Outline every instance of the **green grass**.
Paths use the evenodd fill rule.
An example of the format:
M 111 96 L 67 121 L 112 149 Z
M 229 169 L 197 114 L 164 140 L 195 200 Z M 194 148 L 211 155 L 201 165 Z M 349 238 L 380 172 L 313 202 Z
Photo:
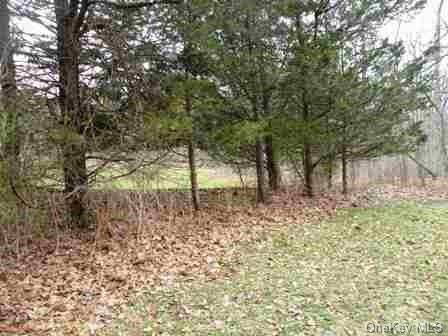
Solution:
M 307 224 L 291 226 L 259 243 L 245 248 L 237 274 L 232 278 L 222 279 L 207 283 L 192 282 L 169 289 L 160 289 L 148 291 L 143 298 L 125 311 L 120 320 L 114 322 L 102 335 L 253 335 L 356 335 L 389 334 L 385 328 L 392 324 L 399 328 L 413 327 L 405 333 L 394 334 L 419 335 L 423 334 L 422 330 L 418 331 L 418 323 L 440 323 L 444 330 L 438 335 L 448 335 L 448 206 L 418 205 L 413 202 L 385 208 L 349 210 L 330 220 L 317 224 Z M 366 326 L 370 322 L 383 329 L 382 333 L 369 333 Z M 156 319 L 148 318 L 147 307 L 157 307 Z
M 114 180 L 108 181 L 105 183 L 99 183 L 98 188 L 103 189 L 115 189 L 138 190 L 147 189 L 145 190 L 164 189 L 186 189 L 190 188 L 190 173 L 188 168 L 167 168 L 151 174 L 140 172 L 129 176 Z M 205 168 L 199 168 L 197 171 L 199 188 L 203 189 L 237 187 L 241 186 L 240 182 L 237 176 L 222 176 L 216 177 L 213 173 L 213 169 Z M 101 173 L 101 178 L 106 179 L 121 174 L 120 171 L 114 171 L 108 170 Z

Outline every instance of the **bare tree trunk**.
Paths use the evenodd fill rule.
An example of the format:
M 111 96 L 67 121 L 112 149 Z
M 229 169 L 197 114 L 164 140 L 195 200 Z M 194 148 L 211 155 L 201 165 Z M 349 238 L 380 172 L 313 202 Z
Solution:
M 265 191 L 264 187 L 265 179 L 264 168 L 263 151 L 263 147 L 262 140 L 257 138 L 255 151 L 256 151 L 256 164 L 257 186 L 257 203 L 265 203 L 266 201 Z
M 329 160 L 329 163 L 327 173 L 327 186 L 328 190 L 331 190 L 333 187 L 333 160 Z
M 83 229 L 88 228 L 89 218 L 85 198 L 88 188 L 88 180 L 86 162 L 86 142 L 84 137 L 86 128 L 86 117 L 80 103 L 79 72 L 79 60 L 81 47 L 80 40 L 80 27 L 83 19 L 82 14 L 82 9 L 78 9 L 80 1 L 72 0 L 68 3 L 64 0 L 54 0 L 57 28 L 59 84 L 59 101 L 66 140 L 62 146 L 63 158 L 64 183 L 68 209 L 68 215 L 71 226 Z M 87 2 L 83 0 L 83 6 L 87 6 Z
M 8 0 L 0 0 L 0 82 L 2 94 L 2 100 L 3 110 L 5 114 L 6 126 L 4 149 L 2 157 L 5 160 L 7 177 L 14 193 L 20 190 L 21 181 L 21 166 L 20 154 L 22 146 L 19 121 L 19 109 L 17 105 L 17 95 L 16 72 L 13 56 L 14 52 L 10 32 L 10 14 L 8 6 Z M 25 208 L 18 198 L 16 203 L 17 209 L 17 223 L 22 224 L 24 220 L 24 214 Z
M 446 125 L 445 111 L 443 110 L 442 101 L 441 74 L 441 70 L 440 70 L 442 61 L 441 44 L 441 31 L 442 11 L 445 0 L 440 0 L 438 9 L 437 14 L 436 29 L 435 44 L 435 66 L 434 75 L 435 79 L 434 92 L 434 104 L 440 119 L 440 123 L 439 127 L 440 131 L 440 150 L 441 160 L 443 175 L 448 176 L 448 155 L 446 143 L 447 139 L 446 138 L 447 134 Z
M 266 153 L 267 167 L 269 183 L 270 188 L 274 191 L 278 191 L 281 186 L 281 172 L 277 156 L 275 146 L 274 148 L 273 140 L 272 136 L 267 136 L 265 139 L 265 147 Z
M 345 143 L 342 147 L 341 155 L 342 171 L 342 194 L 347 195 L 348 193 L 348 183 L 347 164 L 348 164 L 347 159 L 347 153 Z
M 307 134 L 304 139 L 303 148 L 303 158 L 304 180 L 304 195 L 310 198 L 314 196 L 314 187 L 313 172 L 314 168 L 312 160 L 312 156 L 311 145 Z M 302 117 L 305 124 L 309 121 L 309 109 L 307 99 L 307 93 L 305 89 L 302 94 L 303 106 Z
M 335 159 L 334 154 L 331 154 L 326 162 L 327 164 L 326 176 L 327 180 L 327 189 L 330 190 L 333 188 L 333 175 L 334 163 Z M 326 131 L 327 135 L 330 139 L 331 136 L 330 127 L 330 119 L 328 114 L 326 117 Z M 328 102 L 329 110 L 332 111 L 333 109 L 333 99 L 334 98 L 330 97 Z
M 195 149 L 194 141 L 193 140 L 189 140 L 188 147 L 188 154 L 189 164 L 190 176 L 191 188 L 192 202 L 193 208 L 196 212 L 200 210 L 200 201 L 198 187 L 197 168 L 196 164 Z
M 312 159 L 311 148 L 310 144 L 306 141 L 304 145 L 303 163 L 304 171 L 304 186 L 305 188 L 304 192 L 305 196 L 310 197 L 310 198 L 314 196 L 314 191 L 313 166 Z
M 407 161 L 405 156 L 401 155 L 400 158 L 400 177 L 402 186 L 407 186 L 409 181 L 409 171 Z
M 192 201 L 193 208 L 196 212 L 200 210 L 200 201 L 198 189 L 197 168 L 195 154 L 194 132 L 192 132 L 191 137 L 188 142 L 188 153 L 190 176 L 191 189 Z M 190 94 L 187 89 L 187 91 L 185 99 L 186 105 L 185 104 L 187 115 L 191 117 L 192 115 L 192 103 Z
M 416 163 L 417 171 L 417 176 L 420 180 L 423 187 L 425 184 L 425 171 L 420 163 L 424 161 L 425 157 L 425 149 L 426 149 L 428 145 L 427 143 L 423 143 L 418 146 L 416 153 L 416 157 L 414 159 L 410 157 L 413 162 Z M 426 126 L 426 121 L 424 116 L 423 115 L 422 111 L 418 111 L 414 116 L 414 120 L 417 122 L 422 120 L 424 127 L 424 132 L 427 136 L 428 134 L 428 130 Z
M 351 180 L 350 183 L 353 190 L 356 186 L 357 181 L 358 177 L 357 167 L 356 162 L 352 160 L 351 162 L 350 160 L 350 176 Z

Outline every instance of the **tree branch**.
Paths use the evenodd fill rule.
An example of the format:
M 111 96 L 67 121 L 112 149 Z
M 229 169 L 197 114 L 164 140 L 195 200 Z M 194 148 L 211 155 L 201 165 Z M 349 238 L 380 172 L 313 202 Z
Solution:
M 93 0 L 89 2 L 89 5 L 101 4 L 116 8 L 117 9 L 138 9 L 147 7 L 151 7 L 160 4 L 179 4 L 181 0 L 162 0 L 156 1 L 158 0 L 150 1 L 142 1 L 131 3 L 125 4 L 127 3 L 117 3 L 112 1 L 104 0 Z
M 90 5 L 90 2 L 87 0 L 82 0 L 80 9 L 76 19 L 74 30 L 76 34 L 80 34 L 81 30 L 81 28 L 85 20 L 86 14 Z
M 432 178 L 435 179 L 437 178 L 437 174 L 436 174 L 422 163 L 420 162 L 414 157 L 410 154 L 407 154 L 407 155 L 416 165 L 420 167 L 430 175 L 431 175 Z
M 75 17 L 77 14 L 78 9 L 79 5 L 79 0 L 71 0 L 69 6 L 68 16 Z

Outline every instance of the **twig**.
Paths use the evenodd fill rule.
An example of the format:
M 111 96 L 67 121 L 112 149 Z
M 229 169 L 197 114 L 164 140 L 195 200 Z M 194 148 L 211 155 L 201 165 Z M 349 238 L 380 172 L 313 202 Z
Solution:
M 410 154 L 407 154 L 408 157 L 415 163 L 420 167 L 426 171 L 433 179 L 435 179 L 439 176 L 432 171 L 422 163 L 420 162 Z

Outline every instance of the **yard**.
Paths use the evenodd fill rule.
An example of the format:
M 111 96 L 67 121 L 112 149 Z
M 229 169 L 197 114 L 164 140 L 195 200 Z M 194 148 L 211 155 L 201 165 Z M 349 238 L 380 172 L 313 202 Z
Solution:
M 289 225 L 263 240 L 246 246 L 235 275 L 210 282 L 196 280 L 168 288 L 150 289 L 122 313 L 120 320 L 114 322 L 101 335 L 357 335 L 388 333 L 414 335 L 431 332 L 435 334 L 448 335 L 448 205 L 442 202 L 419 203 L 407 202 L 385 207 L 343 210 L 335 217 L 317 224 Z
M 344 335 L 395 334 L 418 335 L 423 333 L 448 334 L 448 206 L 445 183 L 433 183 L 423 188 L 383 186 L 346 198 L 335 193 L 323 194 L 315 199 L 308 199 L 293 191 L 273 195 L 270 204 L 263 207 L 248 206 L 243 194 L 230 191 L 235 199 L 232 203 L 214 202 L 215 198 L 227 197 L 224 190 L 204 191 L 209 204 L 195 217 L 187 204 L 177 203 L 172 207 L 155 209 L 147 206 L 152 193 L 135 199 L 136 195 L 116 192 L 109 195 L 108 208 L 115 211 L 102 214 L 98 227 L 84 238 L 63 231 L 53 238 L 31 241 L 21 247 L 20 255 L 6 249 L 0 271 L 0 335 L 97 335 L 101 336 L 126 335 Z M 182 192 L 170 191 L 172 197 L 184 197 Z M 126 213 L 128 220 L 118 221 Z

